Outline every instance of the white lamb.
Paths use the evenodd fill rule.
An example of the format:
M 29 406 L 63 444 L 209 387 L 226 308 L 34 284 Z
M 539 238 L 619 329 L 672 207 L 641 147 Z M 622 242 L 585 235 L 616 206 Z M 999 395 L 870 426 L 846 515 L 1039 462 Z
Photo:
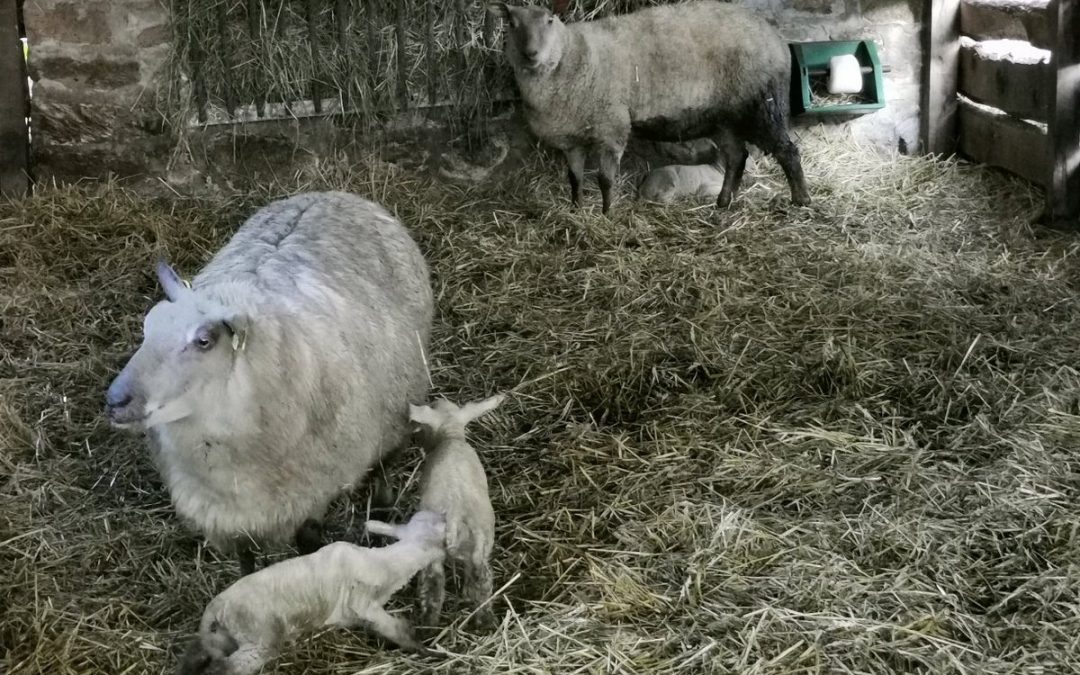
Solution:
M 366 523 L 369 532 L 395 537 L 398 541 L 382 548 L 365 548 L 342 541 L 324 546 L 315 553 L 288 559 L 241 578 L 213 599 L 203 613 L 197 638 L 192 641 L 177 670 L 180 675 L 203 673 L 242 675 L 257 672 L 291 637 L 326 626 L 364 626 L 401 647 L 427 655 L 434 653 L 418 644 L 408 621 L 385 611 L 384 604 L 420 570 L 443 559 L 446 530 L 445 519 L 438 513 L 419 511 L 405 524 L 395 526 L 373 520 Z
M 494 512 L 490 501 L 485 471 L 475 451 L 465 438 L 465 427 L 469 422 L 494 409 L 505 399 L 501 394 L 481 401 L 466 403 L 460 407 L 442 398 L 429 406 L 410 405 L 410 419 L 420 425 L 419 438 L 427 453 L 421 484 L 420 509 L 444 514 L 446 518 L 446 554 L 463 565 L 465 593 L 477 608 L 473 618 L 477 625 L 489 625 L 494 617 L 488 601 L 492 592 L 492 577 L 489 561 L 494 542 Z M 442 560 L 436 560 L 419 574 L 417 606 L 419 624 L 429 627 L 437 625 L 445 596 L 445 575 Z
M 639 188 L 639 195 L 642 199 L 662 203 L 669 203 L 680 198 L 692 197 L 705 198 L 711 200 L 717 198 L 722 189 L 724 177 L 723 171 L 711 165 L 669 165 L 654 169 L 647 176 Z

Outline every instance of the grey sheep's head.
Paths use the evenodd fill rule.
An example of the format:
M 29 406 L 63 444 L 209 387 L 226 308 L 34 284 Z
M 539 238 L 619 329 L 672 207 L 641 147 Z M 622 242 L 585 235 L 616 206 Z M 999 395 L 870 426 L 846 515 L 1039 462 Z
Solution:
M 489 10 L 503 19 L 506 24 L 506 37 L 505 52 L 515 72 L 539 75 L 549 73 L 557 67 L 562 57 L 566 27 L 559 18 L 546 9 L 535 6 L 511 6 L 502 2 L 489 4 Z
M 247 319 L 234 314 L 212 299 L 204 297 L 187 286 L 165 261 L 159 261 L 156 272 L 167 299 L 157 303 L 144 318 L 143 342 L 108 388 L 106 395 L 106 413 L 113 427 L 140 430 L 183 419 L 197 411 L 201 402 L 221 394 L 228 377 L 236 351 L 247 339 Z

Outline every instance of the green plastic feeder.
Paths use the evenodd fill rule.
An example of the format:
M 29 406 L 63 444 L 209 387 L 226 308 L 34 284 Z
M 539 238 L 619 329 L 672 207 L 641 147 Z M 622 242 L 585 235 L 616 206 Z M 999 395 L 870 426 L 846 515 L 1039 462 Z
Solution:
M 885 107 L 882 74 L 882 70 L 875 43 L 871 40 L 789 43 L 792 56 L 792 110 L 794 114 L 861 114 Z M 863 89 L 851 102 L 833 102 L 826 99 L 815 101 L 814 90 L 827 92 L 829 61 L 833 56 L 854 54 L 862 67 Z

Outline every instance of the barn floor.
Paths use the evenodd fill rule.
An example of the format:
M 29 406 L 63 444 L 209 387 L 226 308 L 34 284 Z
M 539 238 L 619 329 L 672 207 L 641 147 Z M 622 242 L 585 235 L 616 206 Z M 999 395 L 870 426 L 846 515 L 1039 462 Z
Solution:
M 383 647 L 364 633 L 330 632 L 297 644 L 277 661 L 281 673 L 529 672 L 534 673 L 1062 673 L 1080 670 L 1080 239 L 1029 227 L 1041 197 L 1024 184 L 989 169 L 899 156 L 886 162 L 857 147 L 803 150 L 815 206 L 793 209 L 772 162 L 759 162 L 756 180 L 730 211 L 633 203 L 624 187 L 612 219 L 599 215 L 599 196 L 590 179 L 586 210 L 568 209 L 561 168 L 535 160 L 522 175 L 462 188 L 386 164 L 320 168 L 302 187 L 345 186 L 386 203 L 414 230 L 432 265 L 439 312 L 430 363 L 436 392 L 460 399 L 511 391 L 507 404 L 474 428 L 499 517 L 495 606 L 502 624 L 488 634 L 459 627 L 469 608 L 451 602 L 448 627 L 433 643 L 451 655 L 439 664 Z M 179 525 L 138 441 L 109 429 L 101 414 L 103 391 L 139 338 L 142 314 L 159 295 L 150 271 L 155 252 L 164 251 L 190 276 L 257 206 L 300 185 L 229 196 L 147 198 L 109 184 L 45 190 L 31 202 L 0 205 L 0 638 L 6 673 L 170 673 L 177 641 L 190 635 L 207 600 L 238 575 L 234 561 L 218 559 Z M 357 536 L 366 497 L 363 489 L 336 507 L 331 521 L 337 536 Z

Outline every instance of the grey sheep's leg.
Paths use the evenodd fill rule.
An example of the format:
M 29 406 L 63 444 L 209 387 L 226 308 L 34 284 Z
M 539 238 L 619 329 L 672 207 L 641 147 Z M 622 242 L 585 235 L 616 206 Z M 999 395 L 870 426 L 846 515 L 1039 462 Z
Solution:
M 470 622 L 477 627 L 489 627 L 494 624 L 495 618 L 493 610 L 489 601 L 492 595 L 493 587 L 492 573 L 487 560 L 477 556 L 465 562 L 465 581 L 468 595 L 470 600 L 478 608 Z
M 445 573 L 442 561 L 432 564 L 418 575 L 417 587 L 416 612 L 420 626 L 430 629 L 438 625 L 445 596 Z
M 599 170 L 598 181 L 602 196 L 602 213 L 606 214 L 610 211 L 611 200 L 611 189 L 617 177 L 622 153 L 622 149 L 608 146 L 603 146 L 598 149 L 599 163 Z
M 567 166 L 567 174 L 571 191 L 571 202 L 574 207 L 580 206 L 580 190 L 584 177 L 586 158 L 586 151 L 582 146 L 563 151 Z
M 723 130 L 715 138 L 718 150 L 718 159 L 722 166 L 724 173 L 724 179 L 721 191 L 717 199 L 717 207 L 722 208 L 728 207 L 740 187 L 749 155 L 746 144 L 729 131 Z
M 757 106 L 749 127 L 754 130 L 754 137 L 750 141 L 775 158 L 780 165 L 789 183 L 793 203 L 800 206 L 807 206 L 811 202 L 802 168 L 799 150 L 790 137 L 788 130 L 788 121 L 787 98 L 778 92 L 764 101 L 761 105 Z
M 324 545 L 323 529 L 322 524 L 318 521 L 314 519 L 307 519 L 301 525 L 295 534 L 295 544 L 298 551 L 301 555 L 305 555 L 313 553 L 320 549 Z
M 256 557 L 254 545 L 249 540 L 242 540 L 237 545 L 237 555 L 240 567 L 240 576 L 246 576 L 253 573 L 256 567 Z

